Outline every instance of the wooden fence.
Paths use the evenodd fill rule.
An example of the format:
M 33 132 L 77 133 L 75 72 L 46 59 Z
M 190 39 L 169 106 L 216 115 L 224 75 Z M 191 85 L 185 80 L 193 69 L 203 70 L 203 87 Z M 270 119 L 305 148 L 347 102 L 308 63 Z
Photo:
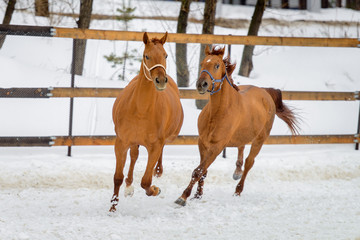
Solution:
M 86 97 L 115 98 L 123 89 L 111 88 L 0 88 L 0 98 L 4 97 L 9 98 L 74 98 L 76 97 L 81 98 Z M 0 146 L 73 146 L 96 145 L 113 145 L 115 141 L 115 136 L 54 136 L 50 137 L 0 137 Z M 347 135 L 311 135 L 289 136 L 270 136 L 264 144 L 318 144 L 341 143 L 357 143 L 360 139 L 358 134 L 349 134 Z M 332 101 L 353 101 L 360 100 L 359 92 L 313 92 L 291 91 L 283 91 L 283 100 L 309 100 Z M 169 145 L 196 145 L 199 137 L 191 134 L 186 136 L 178 136 L 174 142 Z M 183 99 L 207 99 L 209 95 L 200 95 L 196 90 L 188 89 L 180 89 L 180 97 Z M 228 147 L 232 147 L 230 144 Z
M 178 34 L 170 33 L 168 36 L 168 42 L 187 43 L 218 44 L 272 45 L 275 46 L 301 46 L 324 47 L 360 47 L 360 39 L 350 38 L 304 38 L 241 36 L 194 34 Z M 96 30 L 49 27 L 27 26 L 0 25 L 0 34 L 11 35 L 53 37 L 79 39 L 96 39 L 109 40 L 142 41 L 143 32 L 132 32 L 101 30 Z M 116 97 L 122 89 L 105 88 L 9 88 L 7 89 L 0 89 L 0 97 L 17 98 L 39 98 L 62 97 L 70 98 L 81 97 Z M 0 146 L 67 146 L 90 145 L 113 145 L 115 140 L 115 136 L 72 136 L 67 136 L 39 137 L 0 137 Z M 359 135 L 359 123 L 358 126 L 358 130 L 356 134 L 340 135 L 312 135 L 290 136 L 271 136 L 267 139 L 266 144 L 317 144 L 340 143 L 357 143 L 358 149 Z M 314 100 L 353 101 L 360 100 L 359 92 L 315 92 L 283 91 L 283 98 L 286 100 Z M 198 136 L 180 136 L 171 144 L 180 145 L 192 145 L 197 144 Z M 181 98 L 186 99 L 207 99 L 209 95 L 200 95 L 194 90 L 186 90 L 180 89 Z M 160 36 L 160 33 L 149 33 L 150 37 Z M 360 110 L 359 112 L 359 121 L 360 123 Z
M 253 36 L 225 35 L 197 34 L 193 34 L 169 33 L 168 36 L 167 42 L 186 43 L 217 44 L 221 44 L 256 45 L 287 46 L 325 47 L 360 47 L 360 39 L 354 38 L 314 38 L 292 37 L 275 37 Z M 116 40 L 129 41 L 143 41 L 143 32 L 121 31 L 101 30 L 69 28 L 49 27 L 30 26 L 8 25 L 0 25 L 0 34 L 9 35 L 34 36 L 82 39 Z M 161 37 L 164 33 L 153 33 L 149 32 L 149 37 Z

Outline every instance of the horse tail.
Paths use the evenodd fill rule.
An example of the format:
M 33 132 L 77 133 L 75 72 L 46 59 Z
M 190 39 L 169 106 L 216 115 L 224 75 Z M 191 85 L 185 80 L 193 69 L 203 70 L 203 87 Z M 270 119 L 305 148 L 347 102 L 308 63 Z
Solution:
M 281 90 L 272 88 L 265 88 L 265 90 L 269 93 L 273 100 L 275 104 L 276 108 L 276 115 L 286 123 L 291 131 L 292 135 L 297 135 L 299 134 L 299 130 L 298 119 L 297 114 L 286 105 L 285 104 L 282 99 L 282 94 Z

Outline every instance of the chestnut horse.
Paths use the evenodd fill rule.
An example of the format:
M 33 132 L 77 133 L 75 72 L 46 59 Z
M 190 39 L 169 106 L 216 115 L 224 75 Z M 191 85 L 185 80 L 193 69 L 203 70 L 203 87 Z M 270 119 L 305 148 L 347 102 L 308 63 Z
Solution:
M 293 134 L 297 133 L 297 125 L 295 114 L 282 102 L 281 90 L 260 88 L 253 86 L 234 86 L 231 76 L 236 64 L 230 64 L 229 57 L 223 60 L 224 48 L 219 49 L 213 48 L 210 52 L 209 47 L 206 47 L 200 75 L 196 84 L 198 92 L 202 94 L 210 92 L 210 98 L 208 103 L 199 115 L 198 122 L 199 139 L 198 144 L 200 155 L 200 165 L 194 169 L 190 183 L 176 203 L 183 206 L 186 206 L 186 200 L 190 195 L 194 184 L 198 181 L 198 187 L 194 198 L 201 198 L 203 191 L 204 181 L 207 175 L 207 169 L 212 164 L 215 159 L 227 145 L 238 147 L 238 157 L 235 171 L 233 175 L 234 180 L 241 179 L 236 188 L 235 195 L 239 196 L 243 190 L 245 178 L 253 165 L 255 157 L 257 156 L 264 142 L 269 135 L 274 121 L 275 114 L 285 121 Z M 251 142 L 251 149 L 245 163 L 244 171 L 242 171 L 244 145 Z
M 144 188 L 148 196 L 156 196 L 160 193 L 160 189 L 155 186 L 151 186 L 153 172 L 155 176 L 160 177 L 163 171 L 162 164 L 162 153 L 165 144 L 174 140 L 178 135 L 183 122 L 183 111 L 180 100 L 179 91 L 176 84 L 172 78 L 166 74 L 166 62 L 167 54 L 163 46 L 166 41 L 167 33 L 160 39 L 154 38 L 150 40 L 146 31 L 143 36 L 143 40 L 145 47 L 140 72 L 124 89 L 119 95 L 116 100 L 113 107 L 113 120 L 115 125 L 116 139 L 115 145 L 116 163 L 116 168 L 114 176 L 114 193 L 111 201 L 112 205 L 110 211 L 115 211 L 119 200 L 119 189 L 123 181 L 124 176 L 123 171 L 126 160 L 127 151 L 130 147 L 130 154 L 131 160 L 126 183 L 125 196 L 131 196 L 134 190 L 132 186 L 134 166 L 139 154 L 138 148 L 140 144 L 148 150 L 148 160 L 146 169 L 143 177 L 141 181 L 141 187 Z

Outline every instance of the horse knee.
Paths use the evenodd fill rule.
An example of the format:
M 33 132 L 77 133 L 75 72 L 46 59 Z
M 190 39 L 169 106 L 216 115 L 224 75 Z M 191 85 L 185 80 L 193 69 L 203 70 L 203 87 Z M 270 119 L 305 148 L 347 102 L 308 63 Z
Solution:
M 114 176 L 114 179 L 113 179 L 115 187 L 119 186 L 120 187 L 122 185 L 123 181 L 123 177 L 118 178 Z

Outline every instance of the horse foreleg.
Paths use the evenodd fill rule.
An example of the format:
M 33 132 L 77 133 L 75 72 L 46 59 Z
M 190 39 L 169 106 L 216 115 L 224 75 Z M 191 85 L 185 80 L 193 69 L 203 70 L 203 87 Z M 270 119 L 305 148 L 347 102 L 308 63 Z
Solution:
M 203 188 L 205 179 L 207 175 L 207 170 L 201 177 L 199 181 L 198 182 L 197 192 L 195 194 L 193 199 L 201 199 L 201 198 L 203 194 Z M 205 160 L 204 156 L 206 152 L 206 149 L 201 139 L 199 139 L 198 144 L 199 151 L 200 155 L 200 163 L 204 161 Z
M 233 178 L 234 180 L 238 180 L 242 177 L 243 171 L 242 172 L 243 158 L 243 154 L 245 146 L 241 146 L 239 147 L 238 148 L 238 157 L 236 163 L 236 168 L 233 174 Z
M 212 164 L 215 159 L 217 155 L 219 155 L 221 151 L 224 148 L 217 149 L 219 150 L 209 152 L 208 154 L 204 155 L 204 159 L 197 168 L 194 169 L 191 180 L 188 186 L 184 191 L 180 198 L 179 198 L 174 202 L 177 204 L 184 206 L 186 205 L 186 201 L 187 199 L 191 194 L 192 189 L 195 183 L 199 181 L 207 172 L 208 167 Z M 200 184 L 200 188 L 202 188 L 203 182 Z
M 124 194 L 125 197 L 130 196 L 132 196 L 134 192 L 134 187 L 132 186 L 133 178 L 133 173 L 135 164 L 138 158 L 139 152 L 139 145 L 135 145 L 130 148 L 130 153 L 131 161 L 129 169 L 127 178 L 125 180 L 126 186 Z
M 116 207 L 118 204 L 119 198 L 118 198 L 120 186 L 122 185 L 123 180 L 124 176 L 123 171 L 126 160 L 126 156 L 127 148 L 122 144 L 120 140 L 117 139 L 115 143 L 116 166 L 116 168 L 113 181 L 114 181 L 114 193 L 111 200 L 112 205 L 109 211 L 111 212 L 115 212 L 116 211 Z
M 156 196 L 160 194 L 161 190 L 157 187 L 153 185 L 154 186 L 151 186 L 153 173 L 155 165 L 158 161 L 163 148 L 164 144 L 159 145 L 159 144 L 148 149 L 148 161 L 144 176 L 143 177 L 141 183 L 141 187 L 145 190 L 147 195 L 150 196 Z
M 162 148 L 159 159 L 157 162 L 156 166 L 154 170 L 153 175 L 156 177 L 161 177 L 163 172 L 162 160 L 163 154 L 163 148 Z
M 262 146 L 265 139 L 260 137 L 259 138 L 255 140 L 251 146 L 251 149 L 249 154 L 247 158 L 246 159 L 245 164 L 244 171 L 239 182 L 236 187 L 235 194 L 236 196 L 240 196 L 241 192 L 243 191 L 244 185 L 245 180 L 248 173 L 254 164 L 255 157 L 257 156 L 260 151 Z

